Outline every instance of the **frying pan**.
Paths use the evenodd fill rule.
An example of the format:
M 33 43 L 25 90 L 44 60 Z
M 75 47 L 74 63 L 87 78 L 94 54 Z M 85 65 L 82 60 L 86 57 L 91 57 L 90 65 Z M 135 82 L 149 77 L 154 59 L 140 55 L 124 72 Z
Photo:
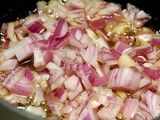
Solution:
M 15 21 L 18 18 L 16 17 L 22 18 L 27 16 L 28 15 L 28 11 L 33 11 L 36 7 L 36 2 L 39 0 L 3 0 L 3 3 L 1 0 L 0 9 L 0 27 L 3 22 Z M 160 5 L 160 1 L 158 0 L 105 0 L 109 2 L 111 1 L 112 2 L 118 3 L 122 5 L 122 8 L 125 8 L 127 3 L 130 3 L 143 10 L 147 13 L 149 13 L 152 17 L 152 18 L 146 25 L 146 26 L 151 27 L 156 30 L 159 30 L 160 28 L 160 6 L 157 5 Z M 0 120 L 47 120 L 41 117 L 35 116 L 17 109 L 12 105 L 5 101 L 1 99 L 0 100 Z M 156 119 L 156 120 L 160 120 L 160 117 Z

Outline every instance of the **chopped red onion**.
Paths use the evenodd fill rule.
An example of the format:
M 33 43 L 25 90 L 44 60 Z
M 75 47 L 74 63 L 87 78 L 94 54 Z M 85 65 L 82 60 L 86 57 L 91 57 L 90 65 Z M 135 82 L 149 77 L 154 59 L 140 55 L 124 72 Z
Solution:
M 8 60 L 0 64 L 0 71 L 9 71 L 15 69 L 18 65 L 18 63 L 16 59 L 11 59 L 9 60 Z
M 27 96 L 31 95 L 33 92 L 33 86 L 29 85 L 25 85 L 17 83 L 16 82 L 11 90 L 11 92 L 13 92 L 15 94 Z
M 7 75 L 2 84 L 3 86 L 9 89 L 11 89 L 15 83 L 21 79 L 24 75 L 24 69 L 21 67 L 16 68 L 14 71 L 13 71 Z
M 44 67 L 46 65 L 45 62 L 42 51 L 40 49 L 36 48 L 36 50 L 35 48 L 33 52 L 34 56 L 34 67 L 39 68 Z
M 64 84 L 65 84 L 65 88 L 71 91 L 75 91 L 79 84 L 79 80 L 78 77 L 77 77 L 75 75 L 71 76 L 68 80 L 66 80 Z
M 32 72 L 29 67 L 26 67 L 25 70 L 25 76 L 29 79 L 27 80 L 32 81 L 34 78 L 33 74 L 32 73 Z
M 19 60 L 17 61 L 21 61 L 29 57 L 33 54 L 34 49 L 36 48 L 35 44 L 31 43 L 30 43 L 24 47 L 19 51 L 16 53 L 16 58 Z
M 151 40 L 151 44 L 155 46 L 160 46 L 160 35 L 158 33 L 157 35 L 153 35 Z
M 55 93 L 55 97 L 56 97 L 62 102 L 66 102 L 64 101 L 68 98 L 67 97 L 66 93 L 63 88 L 58 88 L 56 92 Z
M 110 119 L 114 119 L 117 115 L 121 108 L 123 104 L 121 100 L 117 98 L 115 102 L 111 103 L 106 107 L 100 108 L 102 109 L 97 112 L 99 113 L 97 113 L 99 118 L 103 120 Z
M 150 84 L 151 84 L 151 80 L 148 78 L 144 78 L 142 79 L 141 79 L 139 83 L 139 87 L 137 88 L 141 88 L 140 89 Z
M 156 80 L 160 78 L 160 74 L 159 70 L 157 70 L 147 67 L 145 67 L 143 72 L 149 77 L 154 80 Z
M 90 22 L 91 29 L 92 27 L 93 29 L 96 28 L 96 29 L 99 28 L 103 28 L 105 26 L 106 22 L 106 21 L 103 17 L 102 19 L 94 20 Z
M 102 76 L 104 77 L 99 78 L 95 78 L 95 77 L 92 72 L 89 76 L 89 78 L 88 78 L 92 86 L 96 87 L 101 86 L 108 83 L 109 81 L 109 76 L 107 75 Z
M 58 22 L 53 36 L 55 37 L 53 38 L 60 38 L 64 36 L 65 36 L 68 31 L 68 26 L 66 21 L 62 19 L 63 20 L 59 20 Z
M 153 50 L 152 46 L 149 44 L 147 44 L 142 46 L 136 47 L 134 49 L 137 53 L 144 54 L 152 52 Z
M 122 54 L 123 53 L 130 54 L 135 51 L 131 48 L 131 47 L 126 44 L 122 42 L 118 42 L 115 46 L 114 49 L 118 52 Z
M 27 29 L 31 32 L 35 33 L 39 33 L 43 31 L 44 29 L 43 25 L 42 25 L 41 21 L 35 21 L 35 22 L 27 26 Z
M 76 0 L 71 0 L 67 1 L 67 2 L 66 6 L 70 9 L 82 9 L 84 7 L 82 3 L 78 0 L 74 1 Z
M 127 9 L 124 10 L 123 13 L 127 20 L 131 23 L 136 27 L 140 27 L 144 25 L 151 17 L 144 12 L 145 11 L 140 10 L 133 5 L 132 6 L 129 2 L 127 5 Z
M 133 118 L 135 114 L 137 111 L 139 104 L 139 103 L 138 99 L 134 99 L 128 98 L 127 100 L 126 98 L 123 109 L 123 114 L 125 118 Z
M 148 106 L 150 112 L 153 117 L 155 118 L 159 116 L 160 112 L 159 110 L 160 108 L 159 102 L 160 96 L 159 96 L 156 94 L 150 91 L 147 91 L 146 94 L 146 103 Z
M 72 28 L 69 32 L 71 37 L 70 40 L 70 44 L 80 49 L 82 48 L 86 48 L 89 43 L 87 43 L 91 40 L 90 39 L 86 34 L 86 33 L 87 32 L 82 29 Z
M 110 76 L 109 87 L 112 88 L 119 89 L 123 89 L 131 91 L 133 90 L 137 90 L 139 82 L 141 78 L 141 74 L 131 68 L 125 67 L 123 68 L 119 68 L 119 69 L 117 68 L 112 70 Z

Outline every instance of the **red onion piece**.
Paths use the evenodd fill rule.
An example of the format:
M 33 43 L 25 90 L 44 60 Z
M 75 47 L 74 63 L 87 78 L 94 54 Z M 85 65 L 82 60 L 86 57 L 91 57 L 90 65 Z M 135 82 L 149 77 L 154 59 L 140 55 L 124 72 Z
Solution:
M 144 79 L 141 79 L 139 83 L 139 87 L 137 88 L 142 88 L 150 84 L 151 82 L 151 80 L 147 78 L 142 78 Z
M 139 104 L 139 100 L 138 99 L 134 99 L 128 98 L 127 100 L 126 98 L 123 109 L 123 114 L 125 118 L 133 118 L 135 114 L 137 111 Z
M 25 38 L 17 43 L 12 47 L 9 48 L 5 50 L 2 54 L 4 54 L 5 58 L 8 59 L 9 59 L 15 56 L 15 54 L 23 48 L 23 47 L 32 42 L 32 40 L 28 37 Z
M 144 25 L 151 17 L 144 12 L 145 11 L 140 10 L 133 5 L 132 5 L 128 3 L 127 5 L 127 9 L 123 11 L 123 13 L 127 20 L 131 23 L 136 27 L 140 27 Z
M 160 78 L 160 74 L 159 70 L 157 70 L 147 67 L 145 67 L 143 71 L 147 76 L 154 80 L 156 80 Z
M 53 58 L 52 52 L 48 50 L 43 51 L 37 48 L 36 49 L 35 48 L 33 52 L 34 58 L 34 67 L 39 68 L 44 68 L 46 64 L 47 65 L 50 61 L 51 62 Z
M 120 53 L 113 48 L 112 47 L 111 51 L 115 58 L 115 59 L 119 59 L 121 55 L 121 53 Z
M 114 119 L 117 115 L 123 105 L 123 103 L 120 99 L 116 99 L 116 101 L 112 103 L 108 103 L 110 104 L 106 107 L 101 108 L 101 110 L 99 110 L 97 114 L 99 118 L 103 120 L 110 119 Z
M 160 46 L 160 35 L 159 34 L 157 35 L 153 35 L 151 40 L 151 44 L 155 46 Z
M 64 71 L 61 67 L 56 64 L 52 62 L 49 62 L 46 66 L 46 67 L 49 71 L 49 73 L 55 76 L 55 78 L 59 77 L 60 76 L 64 73 Z
M 82 9 L 84 7 L 82 3 L 80 3 L 82 2 L 78 0 L 74 1 L 76 0 L 71 0 L 67 1 L 66 5 L 69 9 L 73 10 L 71 9 Z
M 47 64 L 53 60 L 53 55 L 51 51 L 49 50 L 45 50 L 47 51 L 43 51 L 43 55 L 45 63 L 46 64 Z
M 33 54 L 33 52 L 36 47 L 34 43 L 30 43 L 27 45 L 19 51 L 16 53 L 16 58 L 19 60 L 17 61 L 21 61 L 29 57 Z
M 36 50 L 35 48 L 33 52 L 34 58 L 34 67 L 38 68 L 42 68 L 46 65 L 45 62 L 42 51 L 40 49 L 36 48 Z
M 94 117 L 93 109 L 87 106 L 84 107 L 86 108 L 83 108 L 82 112 L 80 114 L 77 119 L 78 120 L 96 120 L 95 115 Z
M 38 74 L 41 78 L 42 80 L 46 80 L 46 81 L 50 79 L 51 76 L 47 70 L 43 71 L 38 72 Z
M 57 97 L 62 103 L 66 101 L 65 100 L 67 99 L 67 96 L 65 90 L 62 88 L 58 88 L 55 93 L 55 97 Z
M 146 58 L 147 57 L 149 61 L 156 61 L 157 59 L 157 51 L 155 47 L 153 47 L 153 51 L 146 54 Z
M 32 34 L 28 37 L 26 37 L 20 41 L 16 43 L 11 47 L 5 50 L 5 52 L 4 50 L 2 54 L 4 55 L 6 59 L 9 59 L 15 56 L 17 52 L 21 51 L 22 47 L 23 48 L 30 43 L 34 41 L 38 41 L 38 40 L 42 39 L 41 35 L 34 33 L 36 34 Z
M 134 49 L 137 53 L 144 54 L 149 53 L 153 51 L 153 46 L 152 48 L 151 44 L 147 44 L 142 46 L 136 47 Z
M 43 40 L 43 38 L 41 34 L 36 33 L 33 33 L 29 34 L 29 36 L 32 40 L 33 42 L 41 40 Z
M 112 60 L 116 58 L 114 56 L 112 52 L 114 52 L 112 51 L 112 52 L 108 49 L 107 48 L 102 48 L 102 50 L 100 52 L 98 56 L 98 61 L 99 59 L 102 59 L 100 60 L 101 63 L 102 61 L 108 61 L 108 60 Z M 120 56 L 118 56 L 118 59 Z M 100 56 L 101 58 L 99 58 Z M 119 55 L 121 55 L 119 54 Z
M 134 51 L 131 47 L 126 44 L 122 42 L 118 42 L 115 46 L 114 49 L 118 52 L 122 54 L 123 53 L 130 54 L 134 52 Z
M 46 98 L 47 106 L 48 104 L 50 111 L 51 109 L 51 111 L 53 114 L 55 110 L 53 100 L 53 94 L 50 94 L 45 97 Z
M 160 96 L 159 95 L 154 93 L 150 91 L 147 91 L 146 94 L 146 103 L 148 106 L 150 113 L 153 117 L 154 118 L 158 117 L 160 114 L 160 110 L 159 112 L 160 106 L 159 102 Z
M 110 88 L 122 89 L 129 90 L 129 91 L 136 90 L 138 88 L 139 82 L 141 78 L 141 74 L 137 71 L 136 71 L 131 68 L 126 67 L 122 68 L 117 68 L 112 70 L 110 74 L 110 78 L 109 85 Z
M 147 61 L 147 58 L 143 56 L 137 56 L 133 57 L 134 60 L 140 63 L 143 63 Z
M 67 44 L 69 39 L 69 33 L 66 33 L 65 36 L 64 36 L 60 38 L 55 38 L 54 36 L 50 36 L 48 39 L 48 41 L 44 41 L 44 46 L 46 46 L 46 42 L 48 42 L 47 45 L 48 43 L 48 48 L 52 50 L 52 49 L 55 50 L 53 49 L 58 49 L 63 46 Z M 42 40 L 42 42 L 43 42 L 43 41 Z
M 89 43 L 90 39 L 86 33 L 87 32 L 82 29 L 72 28 L 69 32 L 71 37 L 70 40 L 70 44 L 80 49 L 82 48 L 86 48 Z
M 107 101 L 109 101 L 111 103 L 115 103 L 117 99 L 116 98 L 111 96 L 107 96 Z
M 90 67 L 88 64 L 84 64 L 86 65 L 83 65 L 83 71 L 85 74 L 86 75 L 90 74 L 92 71 L 91 65 Z
M 144 119 L 143 117 L 138 114 L 135 114 L 134 119 L 135 120 L 147 120 L 149 119 Z
M 44 28 L 41 22 L 39 21 L 35 21 L 35 22 L 27 26 L 27 29 L 31 32 L 35 33 L 39 33 L 43 31 L 44 29 Z
M 120 6 L 118 4 L 110 3 L 106 5 L 103 9 L 98 11 L 98 14 L 104 16 L 108 16 L 113 14 L 114 13 L 118 13 L 119 9 L 120 11 Z
M 78 71 L 80 68 L 81 70 L 81 68 L 80 64 L 79 64 L 75 62 L 68 62 L 70 63 L 66 63 L 65 62 L 64 67 L 66 70 Z
M 148 91 L 149 90 L 152 92 L 156 93 L 157 92 L 157 88 L 155 87 L 151 87 L 153 86 L 149 87 Z
M 58 21 L 53 37 L 54 35 L 54 38 L 60 38 L 64 36 L 65 36 L 68 31 L 68 27 L 67 22 L 63 19 Z
M 82 86 L 79 80 L 78 83 L 78 84 L 75 90 L 73 91 L 68 92 L 68 94 L 69 100 L 73 100 L 75 98 L 83 91 Z M 75 86 L 74 85 L 74 87 L 75 87 Z
M 103 18 L 100 19 L 96 20 L 94 20 L 90 21 L 90 24 L 91 28 L 94 28 L 92 29 L 97 28 L 95 29 L 99 28 L 103 28 L 105 26 L 106 22 L 107 21 Z
M 68 80 L 66 80 L 64 84 L 65 84 L 65 88 L 71 91 L 75 91 L 77 87 L 79 84 L 79 78 L 76 76 L 75 75 L 71 76 Z
M 60 76 L 52 76 L 48 82 L 50 86 L 50 89 L 53 90 L 59 87 L 61 87 L 61 86 L 64 82 L 66 79 L 65 77 L 58 75 Z
M 6 49 L 9 48 L 10 39 L 9 38 L 5 38 L 5 40 L 1 46 L 2 49 Z
M 65 92 L 63 88 L 60 88 L 58 89 L 57 90 L 55 93 L 55 96 L 59 99 L 61 99 L 62 95 L 63 97 L 64 92 Z
M 34 78 L 33 74 L 32 73 L 32 72 L 29 67 L 26 67 L 25 70 L 25 76 L 29 79 L 27 80 L 32 81 Z
M 15 94 L 27 96 L 31 95 L 33 92 L 33 87 L 30 85 L 26 85 L 17 83 L 16 82 L 11 90 L 11 92 L 15 93 Z
M 8 60 L 0 64 L 0 71 L 9 71 L 15 69 L 17 67 L 18 63 L 16 59 L 11 59 L 9 60 Z
M 142 26 L 151 17 L 143 11 L 130 4 L 127 5 L 127 9 L 122 11 L 119 4 L 111 3 L 107 3 L 101 0 L 68 0 L 63 2 L 51 0 L 47 5 L 44 1 L 38 2 L 37 14 L 31 14 L 25 19 L 3 24 L 2 29 L 4 36 L 2 35 L 2 42 L 4 37 L 4 43 L 1 48 L 2 55 L 0 55 L 0 82 L 0 96 L 14 104 L 17 102 L 29 106 L 23 109 L 34 114 L 58 120 L 59 118 L 73 120 L 93 120 L 100 119 L 104 120 L 127 119 L 148 120 L 153 119 L 160 115 L 159 95 L 160 89 L 159 83 L 160 75 L 159 53 L 160 39 L 160 35 L 155 33 L 152 30 Z M 121 66 L 119 58 L 124 54 L 128 56 L 128 63 L 135 63 L 128 68 L 125 63 Z M 27 99 L 33 97 L 31 104 Z M 48 109 L 52 114 L 48 117 Z M 33 107 L 42 105 L 45 103 L 43 107 Z
M 16 68 L 13 72 L 12 70 L 12 73 L 9 73 L 6 77 L 2 83 L 3 86 L 9 89 L 11 89 L 15 83 L 19 81 L 24 75 L 24 69 L 21 67 Z
M 108 83 L 109 81 L 109 76 L 107 75 L 102 76 L 104 77 L 99 78 L 95 78 L 95 77 L 92 72 L 89 76 L 89 78 L 88 78 L 92 86 L 96 87 L 101 86 Z
M 89 45 L 86 50 L 82 50 L 80 53 L 83 58 L 85 61 L 85 62 L 94 66 L 97 62 L 96 62 L 98 58 L 98 48 L 97 48 L 93 45 Z

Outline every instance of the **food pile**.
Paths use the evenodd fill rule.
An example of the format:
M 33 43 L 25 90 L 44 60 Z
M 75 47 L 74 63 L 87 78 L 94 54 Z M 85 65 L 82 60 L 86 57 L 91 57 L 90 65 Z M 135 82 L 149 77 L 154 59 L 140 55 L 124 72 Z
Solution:
M 2 33 L 0 49 L 0 97 L 6 100 L 20 109 L 33 114 L 55 120 L 61 119 L 62 120 L 124 120 L 128 119 L 141 120 L 150 120 L 160 116 L 160 34 L 156 31 L 143 25 L 152 17 L 143 11 L 128 3 L 126 9 L 122 10 L 121 5 L 115 3 L 98 0 L 69 0 L 65 1 L 51 0 L 49 2 L 41 1 L 37 2 L 37 11 L 28 15 L 25 19 L 19 19 L 13 22 L 3 23 L 1 30 Z

